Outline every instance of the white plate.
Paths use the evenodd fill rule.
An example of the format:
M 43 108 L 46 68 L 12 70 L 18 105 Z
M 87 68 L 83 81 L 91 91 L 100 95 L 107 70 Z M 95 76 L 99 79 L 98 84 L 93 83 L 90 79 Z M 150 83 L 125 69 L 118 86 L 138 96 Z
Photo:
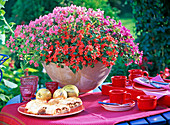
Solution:
M 72 115 L 82 112 L 84 110 L 84 106 L 82 105 L 74 109 L 71 109 L 71 111 L 67 113 L 56 115 L 37 115 L 26 112 L 25 106 L 27 105 L 25 104 L 22 105 L 18 107 L 18 112 L 20 112 L 22 114 L 29 116 L 37 117 L 42 118 L 47 118 L 62 117 Z
M 131 100 L 131 101 L 127 103 L 130 105 L 109 105 L 101 104 L 102 107 L 109 111 L 126 111 L 132 109 L 135 105 L 135 101 Z M 109 103 L 109 100 L 105 100 L 102 102 L 106 102 Z

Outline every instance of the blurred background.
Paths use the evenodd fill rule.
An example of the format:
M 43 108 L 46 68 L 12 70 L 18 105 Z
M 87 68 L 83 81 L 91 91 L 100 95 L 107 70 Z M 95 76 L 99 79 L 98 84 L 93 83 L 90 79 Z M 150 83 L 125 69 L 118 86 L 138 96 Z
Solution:
M 8 100 L 17 95 L 20 94 L 19 88 L 20 84 L 20 77 L 24 75 L 24 71 L 21 69 L 20 62 L 15 56 L 14 54 L 11 54 L 9 49 L 5 45 L 5 41 L 8 40 L 11 34 L 11 29 L 14 30 L 17 25 L 25 24 L 29 24 L 30 21 L 35 19 L 42 15 L 50 13 L 57 6 L 68 6 L 72 4 L 79 6 L 84 6 L 88 8 L 98 9 L 99 8 L 105 12 L 105 16 L 109 16 L 113 18 L 117 21 L 121 20 L 122 24 L 131 31 L 131 33 L 135 39 L 135 42 L 140 44 L 139 47 L 144 52 L 143 61 L 140 65 L 133 64 L 127 67 L 124 64 L 121 59 L 118 58 L 116 65 L 112 67 L 112 70 L 105 82 L 111 82 L 111 76 L 118 75 L 129 75 L 128 70 L 136 68 L 137 69 L 147 70 L 152 77 L 160 74 L 166 78 L 170 77 L 165 73 L 169 73 L 170 63 L 170 43 L 169 39 L 170 33 L 169 19 L 170 21 L 169 13 L 170 3 L 166 0 L 108 0 L 44 0 L 0 0 L 0 54 L 6 54 L 11 57 L 2 65 L 0 67 L 3 73 L 3 79 L 0 83 L 0 109 L 5 105 Z M 39 87 L 43 87 L 47 81 L 51 80 L 48 75 L 44 71 L 42 65 L 40 67 L 36 68 L 32 66 L 28 66 L 28 71 L 29 75 L 35 75 L 39 76 Z M 9 26 L 5 23 L 8 22 Z

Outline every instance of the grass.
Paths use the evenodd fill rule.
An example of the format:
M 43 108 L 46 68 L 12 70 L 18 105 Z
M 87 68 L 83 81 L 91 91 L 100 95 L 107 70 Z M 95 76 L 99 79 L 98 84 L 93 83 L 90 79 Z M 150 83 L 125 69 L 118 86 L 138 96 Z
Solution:
M 119 19 L 122 23 L 122 25 L 126 27 L 126 28 L 130 30 L 130 32 L 134 38 L 138 38 L 137 37 L 135 34 L 135 19 L 133 18 L 119 18 Z

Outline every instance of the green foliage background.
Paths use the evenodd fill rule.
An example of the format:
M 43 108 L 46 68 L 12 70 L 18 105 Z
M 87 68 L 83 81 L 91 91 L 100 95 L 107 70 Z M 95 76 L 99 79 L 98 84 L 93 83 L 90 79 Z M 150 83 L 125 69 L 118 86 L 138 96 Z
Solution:
M 169 41 L 170 35 L 170 27 L 169 23 L 170 17 L 170 3 L 166 0 L 129 0 L 133 10 L 133 14 L 136 21 L 135 25 L 137 38 L 136 38 L 135 42 L 140 43 L 140 47 L 143 52 L 144 52 L 144 56 L 146 56 L 150 62 L 153 62 L 152 67 L 151 65 L 148 69 L 151 75 L 155 75 L 165 68 L 166 67 L 170 68 L 170 39 Z

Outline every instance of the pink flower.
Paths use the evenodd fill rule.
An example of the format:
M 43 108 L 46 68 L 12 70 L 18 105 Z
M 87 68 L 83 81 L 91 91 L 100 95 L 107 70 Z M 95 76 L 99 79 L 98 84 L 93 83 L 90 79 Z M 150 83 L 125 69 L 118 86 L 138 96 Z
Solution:
M 42 47 L 41 45 L 40 50 L 43 50 L 43 46 Z
M 29 40 L 26 40 L 26 41 L 25 43 L 26 47 L 29 42 Z
M 13 42 L 15 41 L 15 38 L 14 40 L 12 36 L 10 36 L 10 41 Z
M 169 70 L 166 66 L 165 71 L 165 72 L 169 72 L 170 70 L 170 68 Z
M 24 48 L 24 45 L 21 45 L 20 48 Z
M 7 44 L 6 45 L 9 49 L 9 44 Z
M 20 37 L 23 39 L 26 37 L 25 34 L 21 34 Z
M 13 48 L 14 45 L 15 47 L 15 43 L 12 43 L 11 47 Z
M 29 53 L 29 48 L 27 48 L 27 53 Z
M 21 58 L 24 56 L 22 54 L 18 56 Z
M 38 67 L 39 65 L 36 61 L 34 64 L 35 67 Z
M 31 60 L 29 61 L 30 65 L 35 62 L 32 60 Z
M 49 36 L 46 40 L 49 42 L 50 40 Z
M 30 44 L 30 47 L 34 47 L 34 45 L 32 44 Z
M 11 48 L 10 51 L 12 54 L 14 52 Z
M 26 52 L 24 49 L 23 51 L 24 55 Z
M 18 47 L 15 47 L 15 50 L 18 50 Z

